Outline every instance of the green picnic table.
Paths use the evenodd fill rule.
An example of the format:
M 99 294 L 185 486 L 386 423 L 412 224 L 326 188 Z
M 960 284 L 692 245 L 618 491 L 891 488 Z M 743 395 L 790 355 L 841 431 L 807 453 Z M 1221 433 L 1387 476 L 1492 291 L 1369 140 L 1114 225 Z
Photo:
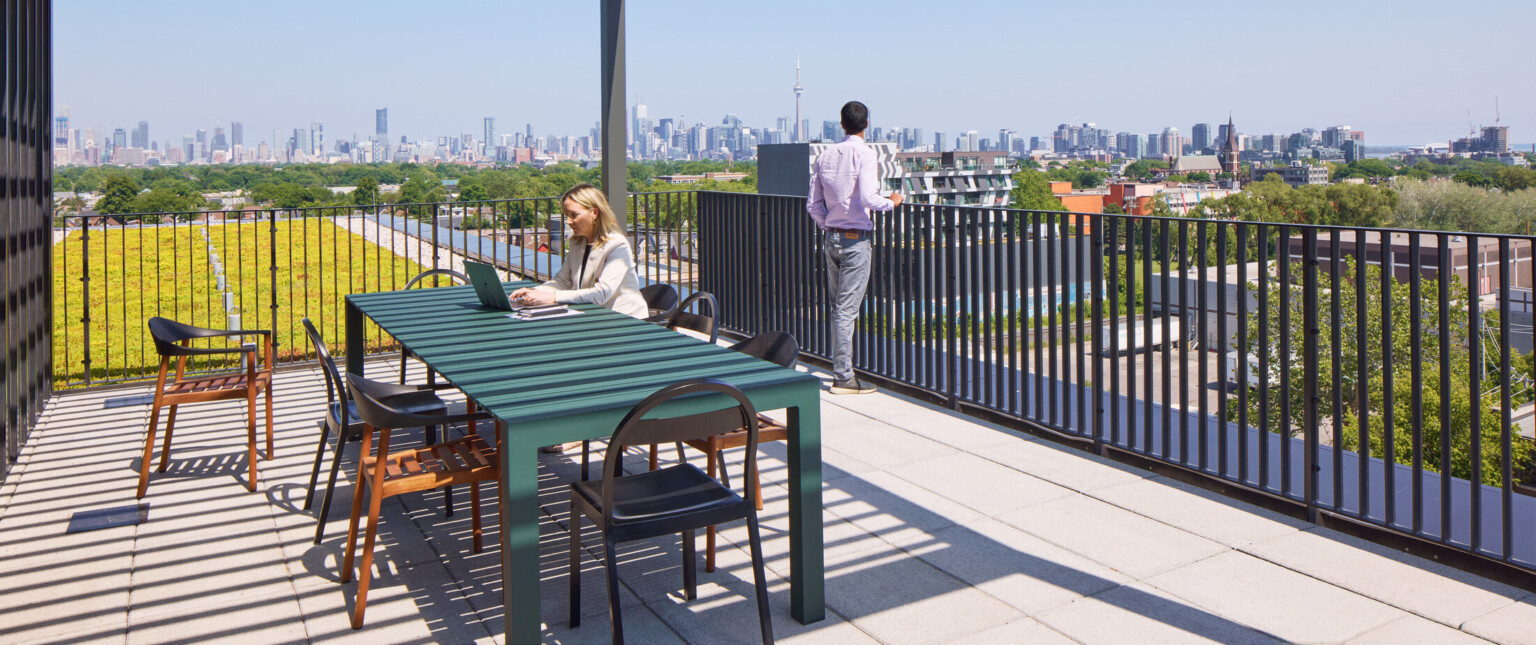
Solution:
M 540 641 L 538 447 L 579 440 L 607 438 L 634 404 L 667 384 L 698 377 L 719 379 L 743 391 L 759 410 L 788 409 L 791 615 L 803 624 L 824 619 L 824 568 L 821 518 L 820 389 L 818 379 L 593 305 L 574 305 L 579 315 L 536 321 L 514 320 L 502 312 L 472 308 L 478 301 L 471 286 L 348 295 L 345 310 L 348 373 L 363 374 L 365 318 L 375 323 L 482 407 L 508 425 L 502 451 L 501 510 L 502 583 L 507 643 L 534 643 Z M 682 400 L 675 411 L 687 412 L 690 405 L 708 405 Z M 533 283 L 505 282 L 507 292 Z

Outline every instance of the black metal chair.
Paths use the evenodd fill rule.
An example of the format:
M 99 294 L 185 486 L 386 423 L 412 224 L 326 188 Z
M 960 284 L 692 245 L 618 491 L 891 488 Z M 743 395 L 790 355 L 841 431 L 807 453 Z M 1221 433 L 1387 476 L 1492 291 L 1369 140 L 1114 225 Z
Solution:
M 459 285 L 470 284 L 470 279 L 465 274 L 449 269 L 438 268 L 424 271 L 413 278 L 408 282 L 404 289 L 410 289 L 430 278 L 447 277 Z M 413 354 L 407 349 L 402 348 L 400 375 L 400 383 L 405 384 L 409 357 Z M 427 371 L 428 384 L 436 386 L 436 372 L 428 366 Z M 432 283 L 435 287 L 436 280 Z
M 696 332 L 707 337 L 708 342 L 715 343 L 718 338 L 719 327 L 717 318 L 719 309 L 717 302 L 713 295 L 705 291 L 696 291 L 681 303 L 666 324 L 667 328 L 673 330 L 684 329 Z M 689 311 L 696 306 L 697 311 Z
M 679 300 L 679 295 L 677 291 L 672 285 L 664 283 L 654 283 L 643 288 L 639 291 L 647 304 L 649 311 L 646 321 L 664 325 L 669 322 L 677 307 Z
M 143 498 L 147 491 L 151 461 L 162 407 L 168 408 L 165 432 L 157 472 L 165 472 L 178 408 L 183 404 L 238 399 L 247 400 L 248 444 L 248 490 L 256 491 L 258 473 L 256 397 L 261 393 L 265 395 L 266 459 L 273 459 L 273 425 L 272 374 L 274 360 L 271 330 L 234 330 L 201 328 L 157 316 L 147 320 L 148 329 L 161 360 L 135 497 Z M 189 357 L 222 355 L 244 354 L 246 364 L 241 371 L 186 378 L 186 364 Z M 260 353 L 254 345 L 235 347 L 191 347 L 192 340 L 262 335 L 264 341 Z M 172 358 L 176 363 L 173 381 L 167 383 Z M 264 357 L 262 367 L 257 366 L 259 356 Z
M 328 401 L 325 416 L 319 423 L 321 432 L 303 509 L 308 511 L 312 506 L 318 477 L 330 434 L 335 432 L 337 439 L 327 484 L 318 515 L 314 543 L 318 545 L 322 541 L 340 465 L 347 443 L 361 441 L 364 428 L 336 363 L 319 332 L 307 317 L 301 321 L 316 351 L 326 383 Z M 379 395 L 393 408 L 421 415 L 447 415 L 447 404 L 433 393 L 431 385 L 395 385 L 381 385 Z M 425 429 L 425 444 L 435 444 L 437 439 L 436 425 L 427 425 Z M 452 516 L 451 488 L 445 490 L 445 515 Z
M 693 293 L 678 306 L 665 326 L 670 330 L 688 330 L 706 338 L 709 343 L 714 344 L 718 340 L 719 326 L 717 318 L 718 306 L 715 297 L 706 291 L 699 290 Z M 659 462 L 659 448 L 654 445 L 650 447 L 649 464 L 651 470 L 655 470 Z M 587 456 L 587 448 L 584 444 L 582 476 L 585 480 Z M 697 312 L 689 310 L 696 308 Z
M 788 332 L 775 331 L 759 334 L 733 345 L 730 349 L 792 369 L 797 362 L 799 353 L 796 339 Z M 697 439 L 684 442 L 688 446 L 704 452 L 707 458 L 706 473 L 713 478 L 718 470 L 722 482 L 729 487 L 729 479 L 726 473 L 722 454 L 724 450 L 751 445 L 746 428 L 734 432 L 717 434 L 704 439 Z M 782 441 L 788 438 L 787 427 L 772 418 L 759 414 L 757 442 Z M 706 529 L 706 572 L 715 571 L 716 532 L 714 525 Z M 755 478 L 750 481 L 754 506 L 761 511 L 763 507 L 760 479 Z
M 657 470 L 620 477 L 624 446 L 683 442 L 746 428 L 749 445 L 755 445 L 758 431 L 756 412 L 747 397 L 732 386 L 716 380 L 696 379 L 669 385 L 644 399 L 625 416 L 610 439 L 600 480 L 572 482 L 570 490 L 570 627 L 580 625 L 580 590 L 581 516 L 592 522 L 602 532 L 613 643 L 623 643 L 616 551 L 618 543 L 677 533 L 682 535 L 685 598 L 696 599 L 695 530 L 739 519 L 747 520 L 762 641 L 770 644 L 773 640 L 756 506 L 749 498 L 748 483 L 758 477 L 756 450 L 747 452 L 742 494 L 738 494 L 686 461 Z M 735 404 L 715 411 L 654 418 L 651 413 L 672 400 L 697 396 L 726 397 Z
M 487 412 L 451 415 L 428 415 L 416 414 L 394 406 L 389 401 L 397 385 L 374 382 L 354 374 L 347 374 L 347 383 L 351 399 L 364 426 L 345 554 L 340 573 L 340 582 L 351 581 L 359 526 L 362 517 L 365 491 L 369 500 L 368 517 L 355 604 L 351 622 L 354 630 L 362 627 L 371 575 L 372 557 L 379 523 L 382 500 L 391 496 L 459 484 L 470 484 L 471 490 L 473 549 L 478 553 L 482 547 L 479 482 L 499 480 L 498 452 L 476 432 L 470 431 L 465 437 L 390 453 L 390 429 L 493 419 Z M 374 430 L 379 434 L 377 452 L 372 451 Z M 501 428 L 498 421 L 496 443 L 501 443 Z

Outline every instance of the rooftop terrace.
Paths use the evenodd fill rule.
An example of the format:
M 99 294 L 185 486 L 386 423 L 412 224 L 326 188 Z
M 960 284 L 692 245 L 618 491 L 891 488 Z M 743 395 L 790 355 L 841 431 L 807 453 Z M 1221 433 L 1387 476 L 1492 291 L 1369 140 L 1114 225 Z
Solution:
M 791 619 L 787 604 L 783 444 L 764 445 L 765 539 L 776 633 L 782 642 L 1320 642 L 1387 643 L 1536 642 L 1536 595 L 1070 448 L 883 391 L 873 396 L 823 397 L 828 619 L 808 626 Z M 309 366 L 279 372 L 277 457 L 264 466 L 258 493 L 245 492 L 241 403 L 201 405 L 185 410 L 170 474 L 155 476 L 145 524 L 65 535 L 73 512 L 131 504 L 147 408 L 144 386 L 62 393 L 52 399 L 30 444 L 0 491 L 0 608 L 8 616 L 0 642 L 167 642 L 239 637 L 242 642 L 499 642 L 502 631 L 497 548 L 469 551 L 467 495 L 457 495 L 458 513 L 445 521 L 438 493 L 386 500 L 367 625 L 353 632 L 347 618 L 355 585 L 336 582 L 351 486 L 342 487 L 325 542 L 312 546 L 314 514 L 300 509 L 324 396 L 321 375 Z M 717 573 L 701 572 L 698 599 L 682 600 L 676 536 L 621 546 L 621 578 L 630 640 L 644 643 L 753 641 L 752 582 L 742 526 L 725 529 Z M 608 641 L 601 569 L 588 552 L 582 628 L 566 629 L 565 485 L 576 473 L 569 456 L 544 456 L 543 640 L 554 644 Z M 369 373 L 381 376 L 398 363 L 372 362 Z M 495 522 L 488 522 L 487 545 L 496 545 Z

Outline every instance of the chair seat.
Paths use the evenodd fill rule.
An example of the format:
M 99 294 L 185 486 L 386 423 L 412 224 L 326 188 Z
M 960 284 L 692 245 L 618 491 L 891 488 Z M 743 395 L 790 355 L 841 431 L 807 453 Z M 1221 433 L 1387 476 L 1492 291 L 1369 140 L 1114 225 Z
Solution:
M 383 489 L 386 496 L 419 490 L 426 490 L 459 483 L 486 480 L 488 474 L 497 470 L 497 452 L 476 432 L 463 438 L 403 451 L 390 453 L 383 461 L 384 477 Z M 378 457 L 369 457 L 364 460 L 365 477 L 371 477 L 379 461 Z
M 744 429 L 736 432 L 721 434 L 704 439 L 689 440 L 684 443 L 694 448 L 707 453 L 716 450 L 721 450 L 745 446 L 748 434 Z M 787 441 L 787 427 L 771 418 L 760 414 L 758 418 L 759 426 L 759 443 L 783 440 Z
M 745 502 L 741 497 L 691 464 L 682 464 L 657 470 L 619 477 L 612 480 L 614 499 L 613 515 L 616 522 L 660 521 L 674 516 L 696 513 L 716 507 L 724 509 Z M 601 509 L 601 481 L 577 481 L 572 484 L 573 490 L 594 508 Z
M 211 375 L 167 384 L 163 394 L 168 397 L 196 397 L 202 400 L 215 400 L 207 397 L 219 397 L 235 398 L 244 397 L 248 384 L 247 374 L 243 372 Z M 256 388 L 258 392 L 270 386 L 272 375 L 270 371 L 262 370 L 256 372 Z

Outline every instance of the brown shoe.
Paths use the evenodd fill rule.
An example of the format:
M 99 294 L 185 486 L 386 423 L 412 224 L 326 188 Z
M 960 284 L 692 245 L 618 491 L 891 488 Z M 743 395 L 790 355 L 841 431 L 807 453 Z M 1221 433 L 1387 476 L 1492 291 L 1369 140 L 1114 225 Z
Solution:
M 578 441 L 571 442 L 541 447 L 541 452 L 548 454 L 559 454 L 571 449 L 581 446 L 582 442 Z

